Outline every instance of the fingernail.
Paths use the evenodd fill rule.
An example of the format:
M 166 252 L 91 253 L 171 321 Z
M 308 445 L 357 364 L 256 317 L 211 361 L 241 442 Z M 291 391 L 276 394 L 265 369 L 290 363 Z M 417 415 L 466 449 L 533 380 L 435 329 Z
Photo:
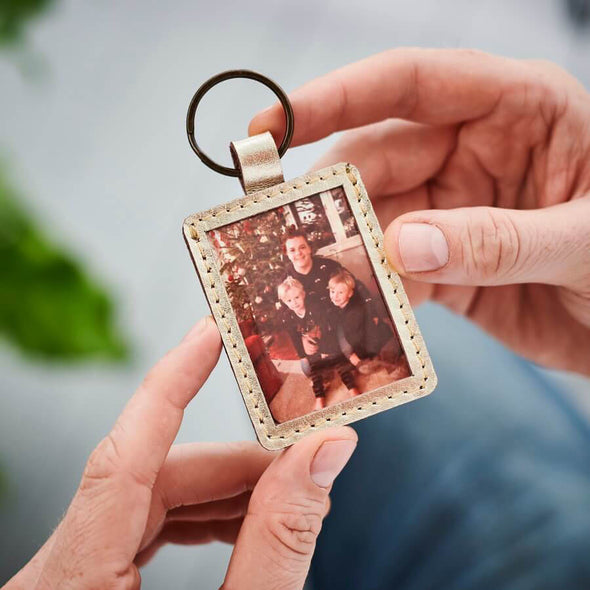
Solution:
M 212 320 L 211 316 L 205 316 L 190 329 L 183 339 L 183 342 L 189 341 L 205 331 L 209 324 Z
M 447 241 L 442 231 L 436 226 L 426 223 L 406 223 L 401 226 L 399 237 L 399 251 L 406 272 L 416 272 L 433 271 L 443 267 L 449 260 L 449 251 Z
M 258 112 L 253 118 L 250 122 L 249 127 L 249 132 L 252 134 L 255 130 L 257 134 L 261 132 L 258 130 L 259 124 L 259 120 L 264 118 L 272 111 L 274 107 L 272 105 Z M 255 124 L 257 128 L 253 128 L 253 124 Z
M 312 462 L 310 471 L 311 477 L 315 484 L 321 487 L 329 487 L 340 473 L 350 458 L 356 446 L 356 441 L 352 440 L 325 441 L 316 453 Z

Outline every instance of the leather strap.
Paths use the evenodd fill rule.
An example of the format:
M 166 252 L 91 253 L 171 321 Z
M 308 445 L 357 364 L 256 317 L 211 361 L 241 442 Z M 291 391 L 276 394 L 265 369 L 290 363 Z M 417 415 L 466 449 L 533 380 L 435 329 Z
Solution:
M 234 163 L 240 174 L 240 181 L 244 190 L 247 195 L 284 182 L 284 178 L 280 159 L 274 139 L 268 131 L 239 141 L 231 142 L 230 149 Z

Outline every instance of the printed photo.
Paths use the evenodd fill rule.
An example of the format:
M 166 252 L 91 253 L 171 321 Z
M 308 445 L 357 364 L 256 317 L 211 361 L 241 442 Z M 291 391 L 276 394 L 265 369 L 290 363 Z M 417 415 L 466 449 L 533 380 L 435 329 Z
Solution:
M 208 236 L 216 252 L 220 271 L 243 337 L 272 416 L 277 423 L 282 423 L 369 392 L 409 376 L 409 367 L 394 326 L 374 276 L 371 264 L 343 189 L 337 187 L 208 232 Z

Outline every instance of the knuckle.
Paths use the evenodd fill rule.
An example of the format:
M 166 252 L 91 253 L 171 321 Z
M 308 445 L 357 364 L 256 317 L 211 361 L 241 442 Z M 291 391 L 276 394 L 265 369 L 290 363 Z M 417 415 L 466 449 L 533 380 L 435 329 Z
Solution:
M 525 64 L 526 64 L 538 70 L 550 73 L 555 73 L 564 74 L 566 70 L 564 70 L 554 62 L 547 59 L 538 58 L 523 60 Z
M 255 442 L 251 441 L 229 441 L 221 444 L 222 446 L 230 452 L 235 454 L 239 456 L 251 454 L 256 452 L 260 449 L 260 445 Z
M 538 134 L 533 133 L 531 140 L 532 145 L 545 140 L 548 130 L 552 128 L 556 120 L 563 116 L 568 110 L 570 93 L 578 84 L 576 80 L 560 67 L 550 62 L 529 61 L 520 64 L 521 69 L 517 76 L 512 77 L 509 83 L 504 84 L 502 94 L 502 116 L 504 121 L 509 123 L 509 131 L 521 138 L 523 124 L 528 129 L 533 125 L 532 129 L 537 130 Z M 541 125 L 535 126 L 536 122 Z
M 269 513 L 266 518 L 268 529 L 280 549 L 284 550 L 290 554 L 294 554 L 306 556 L 312 554 L 322 525 L 322 515 L 315 510 L 302 506 L 294 506 L 283 511 Z
M 466 227 L 463 243 L 465 244 L 462 263 L 464 271 L 467 276 L 479 276 L 484 278 L 505 278 L 513 272 L 517 264 L 521 250 L 519 233 L 509 215 L 492 209 L 482 208 L 469 221 Z
M 90 580 L 87 587 L 97 590 L 107 588 L 111 590 L 138 590 L 141 586 L 141 574 L 135 565 L 128 566 L 124 564 L 122 572 L 114 568 L 109 569 L 101 575 L 97 575 L 94 579 Z
M 116 578 L 113 581 L 114 585 L 108 587 L 116 588 L 123 590 L 138 590 L 141 586 L 141 575 L 138 569 L 135 565 L 131 565 L 121 574 L 117 574 Z
M 124 487 L 130 493 L 131 487 L 138 489 L 146 488 L 151 490 L 159 473 L 146 473 L 129 462 L 129 458 L 125 458 L 118 443 L 121 426 L 118 422 L 110 433 L 105 436 L 91 454 L 86 464 L 79 488 L 82 493 L 102 486 L 108 482 L 112 483 L 116 480 L 118 487 Z
M 526 63 L 531 66 L 545 78 L 552 82 L 563 82 L 579 84 L 578 80 L 565 69 L 554 62 L 546 59 L 535 59 L 531 60 L 527 60 Z
M 254 494 L 251 500 L 249 508 L 249 514 L 254 515 L 262 520 L 263 529 L 270 535 L 271 546 L 284 558 L 309 557 L 313 552 L 318 534 L 319 535 L 326 510 L 326 501 L 325 496 L 314 498 L 301 498 L 285 500 L 270 496 L 268 500 L 262 501 Z
M 345 125 L 345 119 L 349 102 L 349 93 L 347 85 L 344 79 L 338 78 L 336 83 L 337 93 L 337 108 L 335 109 L 336 115 L 336 127 L 339 129 Z
M 114 438 L 110 432 L 98 445 L 91 454 L 88 460 L 84 471 L 80 488 L 82 490 L 93 487 L 97 484 L 110 478 L 118 471 L 120 463 L 120 455 Z

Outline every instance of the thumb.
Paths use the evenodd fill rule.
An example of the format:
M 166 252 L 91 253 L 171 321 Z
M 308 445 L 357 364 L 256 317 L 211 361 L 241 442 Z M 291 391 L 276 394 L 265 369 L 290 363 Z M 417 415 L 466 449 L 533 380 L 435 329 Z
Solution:
M 533 210 L 514 210 L 489 207 L 475 207 L 446 210 L 417 211 L 400 216 L 390 224 L 385 233 L 385 248 L 390 262 L 402 274 L 416 280 L 437 283 L 463 285 L 495 285 L 536 282 L 575 288 L 588 282 L 590 263 L 590 196 L 554 206 Z
M 281 454 L 264 473 L 256 486 L 250 501 L 249 508 L 236 543 L 223 588 L 229 590 L 234 588 L 264 590 L 271 588 L 294 590 L 303 588 L 323 520 L 328 508 L 328 495 L 334 480 L 346 464 L 356 447 L 357 437 L 355 431 L 350 428 L 345 427 L 322 432 L 305 438 Z

